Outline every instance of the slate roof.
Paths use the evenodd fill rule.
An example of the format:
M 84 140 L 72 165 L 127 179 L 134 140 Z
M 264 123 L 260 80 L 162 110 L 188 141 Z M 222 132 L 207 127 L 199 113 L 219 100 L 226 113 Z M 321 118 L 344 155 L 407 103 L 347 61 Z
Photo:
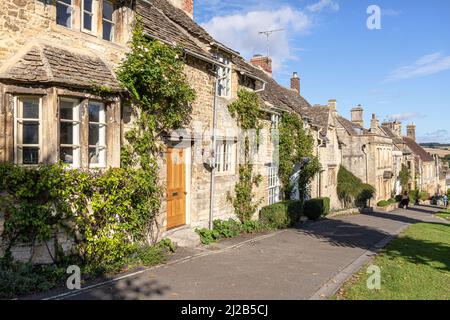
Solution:
M 392 138 L 395 144 L 404 144 L 404 143 L 403 139 L 396 134 L 390 127 L 386 125 L 382 125 L 382 128 L 384 132 L 385 132 L 388 137 Z
M 351 136 L 355 136 L 359 135 L 357 131 L 358 130 L 363 131 L 363 133 L 366 133 L 366 130 L 361 126 L 352 122 L 349 120 L 341 116 L 337 116 L 337 119 L 338 121 Z
M 120 91 L 120 86 L 113 73 L 105 63 L 98 56 L 75 53 L 66 49 L 43 44 L 37 44 L 32 47 L 12 65 L 0 74 L 0 79 L 5 79 L 19 82 L 59 84 L 59 85 L 83 88 L 92 88 L 93 85 L 100 85 L 108 87 L 113 90 Z
M 410 148 L 412 152 L 420 157 L 422 161 L 426 162 L 430 162 L 434 161 L 434 158 L 427 152 L 417 143 L 412 139 L 407 137 L 403 137 L 403 139 L 408 147 Z
M 180 25 L 179 25 L 177 21 L 192 20 L 181 10 L 176 8 L 165 0 L 139 0 L 136 4 L 136 12 L 142 19 L 144 27 L 144 31 L 150 35 L 164 41 L 175 45 L 179 45 L 192 52 L 210 59 L 212 58 L 212 54 L 207 51 L 202 45 L 200 41 L 189 35 L 188 31 Z M 170 19 L 169 16 L 173 17 L 174 21 Z M 190 23 L 196 25 L 194 21 Z M 185 16 L 185 19 L 180 18 Z

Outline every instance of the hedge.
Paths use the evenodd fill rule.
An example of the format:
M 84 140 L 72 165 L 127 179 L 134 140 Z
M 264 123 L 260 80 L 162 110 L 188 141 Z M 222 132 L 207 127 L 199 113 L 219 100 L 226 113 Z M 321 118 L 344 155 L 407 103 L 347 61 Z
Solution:
M 315 198 L 317 199 L 312 199 L 305 202 L 304 209 L 304 214 L 311 220 L 316 220 L 320 218 L 321 217 L 327 216 L 330 211 L 330 198 Z
M 285 201 L 262 208 L 260 212 L 260 221 L 265 225 L 270 228 L 275 229 L 281 229 L 286 228 L 295 224 L 299 219 L 302 213 L 303 206 L 301 201 Z

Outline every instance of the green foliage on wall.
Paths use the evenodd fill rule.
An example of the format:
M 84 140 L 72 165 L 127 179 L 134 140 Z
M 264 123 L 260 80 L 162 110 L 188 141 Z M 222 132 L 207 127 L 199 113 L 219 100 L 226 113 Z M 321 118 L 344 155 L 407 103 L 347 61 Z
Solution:
M 282 183 L 284 195 L 286 199 L 290 199 L 293 186 L 290 183 L 290 178 L 294 172 L 294 165 L 302 163 L 304 158 L 309 158 L 309 162 L 302 167 L 298 183 L 298 187 L 300 194 L 300 199 L 304 199 L 308 192 L 308 187 L 312 179 L 320 170 L 320 163 L 318 157 L 313 155 L 314 143 L 313 138 L 304 127 L 302 119 L 295 114 L 289 113 L 283 113 L 280 123 L 279 130 L 279 175 Z
M 398 179 L 402 188 L 403 191 L 409 191 L 409 183 L 411 179 L 411 175 L 409 170 L 407 166 L 403 164 L 402 163 L 402 168 L 400 172 L 399 173 Z
M 337 193 L 339 198 L 343 203 L 345 207 L 352 207 L 355 205 L 359 207 L 366 207 L 368 201 L 374 196 L 375 192 L 375 188 L 368 184 L 363 183 L 359 178 L 354 175 L 344 167 L 340 166 L 338 174 L 337 189 Z
M 238 99 L 228 106 L 231 115 L 236 119 L 238 124 L 243 131 L 244 142 L 242 151 L 244 156 L 243 163 L 239 165 L 239 180 L 235 187 L 234 196 L 229 193 L 227 197 L 232 204 L 234 208 L 235 213 L 242 223 L 251 220 L 260 204 L 260 201 L 254 201 L 253 187 L 258 186 L 262 179 L 261 175 L 253 173 L 253 165 L 251 159 L 251 149 L 252 137 L 251 130 L 255 130 L 258 137 L 260 128 L 259 118 L 261 114 L 259 97 L 256 93 L 241 89 L 238 93 Z M 252 142 L 257 144 L 259 139 Z
M 130 145 L 123 148 L 122 157 L 122 163 L 126 166 L 140 165 L 143 169 L 148 170 L 155 176 L 157 169 L 157 155 L 163 147 L 161 140 L 163 135 L 186 124 L 190 120 L 191 104 L 195 98 L 195 90 L 190 87 L 184 73 L 184 54 L 181 48 L 173 48 L 158 41 L 151 41 L 144 36 L 142 24 L 138 19 L 131 43 L 131 48 L 117 72 L 117 77 L 122 86 L 129 94 L 136 119 L 135 127 L 126 133 L 126 137 Z

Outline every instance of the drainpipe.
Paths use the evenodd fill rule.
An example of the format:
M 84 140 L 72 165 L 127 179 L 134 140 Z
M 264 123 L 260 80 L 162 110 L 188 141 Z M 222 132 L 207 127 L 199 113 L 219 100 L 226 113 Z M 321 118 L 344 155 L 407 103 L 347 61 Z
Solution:
M 210 201 L 209 224 L 209 229 L 211 230 L 213 229 L 214 209 L 215 192 L 215 188 L 216 158 L 215 160 L 216 143 L 217 135 L 216 137 L 217 123 L 217 119 L 218 115 L 217 110 L 218 106 L 218 95 L 219 83 L 220 79 L 219 78 L 218 73 L 216 73 L 215 78 L 215 90 L 214 94 L 213 115 L 213 121 L 212 144 L 211 149 L 214 156 L 211 164 L 212 168 L 211 170 L 210 187 Z
M 364 145 L 362 147 L 362 152 L 364 153 L 366 160 L 366 181 L 367 185 L 369 183 L 368 172 L 368 155 L 367 150 L 366 152 L 367 147 L 368 146 Z

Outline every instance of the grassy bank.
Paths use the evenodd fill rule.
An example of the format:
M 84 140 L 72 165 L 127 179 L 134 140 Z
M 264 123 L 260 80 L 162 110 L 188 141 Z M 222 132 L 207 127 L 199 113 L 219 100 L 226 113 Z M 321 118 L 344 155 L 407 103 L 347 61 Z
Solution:
M 450 225 L 435 223 L 420 223 L 412 226 L 383 250 L 369 265 L 375 265 L 381 268 L 381 290 L 368 290 L 367 285 L 367 280 L 370 275 L 366 274 L 367 266 L 349 280 L 341 289 L 337 295 L 337 299 L 359 300 L 423 300 L 450 299 Z
M 450 221 L 450 211 L 449 210 L 441 212 L 440 212 L 435 215 L 439 217 L 447 220 Z

